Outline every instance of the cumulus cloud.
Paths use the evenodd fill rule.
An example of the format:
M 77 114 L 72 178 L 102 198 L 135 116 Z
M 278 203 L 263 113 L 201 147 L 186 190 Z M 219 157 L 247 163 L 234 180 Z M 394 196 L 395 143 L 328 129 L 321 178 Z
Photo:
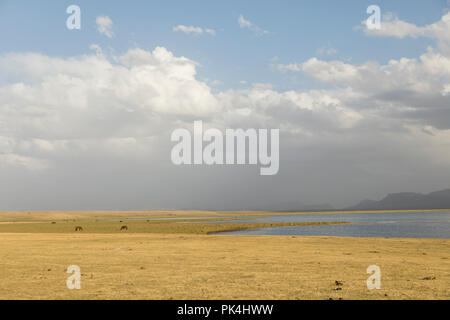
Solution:
M 184 57 L 176 57 L 165 48 L 159 47 L 152 52 L 136 49 L 131 50 L 113 60 L 101 54 L 89 55 L 78 58 L 61 59 L 35 53 L 9 54 L 0 57 L 0 69 L 8 74 L 21 76 L 22 81 L 0 86 L 0 137 L 8 147 L 1 150 L 10 155 L 7 160 L 28 165 L 23 157 L 31 157 L 36 150 L 40 154 L 52 155 L 58 150 L 64 152 L 70 149 L 84 149 L 86 141 L 95 141 L 99 143 L 108 139 L 117 139 L 152 136 L 158 126 L 148 124 L 163 117 L 169 118 L 173 116 L 204 117 L 219 110 L 219 104 L 207 85 L 195 79 L 196 63 Z M 123 142 L 130 143 L 131 139 Z
M 96 18 L 97 30 L 100 34 L 104 35 L 109 38 L 111 38 L 115 35 L 114 34 L 112 30 L 113 26 L 113 22 L 110 17 L 106 16 L 99 16 Z
M 407 120 L 422 124 L 430 125 L 442 129 L 450 129 L 450 98 L 443 94 L 450 83 L 450 58 L 430 48 L 418 59 L 410 59 L 404 58 L 397 60 L 392 60 L 386 65 L 370 62 L 357 65 L 348 64 L 340 61 L 323 61 L 313 58 L 302 64 L 302 70 L 319 81 L 348 88 L 356 95 L 361 96 L 360 107 L 371 108 L 377 112 L 383 113 L 385 117 L 399 117 L 403 120 Z
M 12 76 L 20 76 L 21 81 L 0 86 L 0 138 L 3 163 L 37 169 L 74 156 L 100 150 L 105 154 L 115 155 L 117 150 L 127 150 L 126 155 L 140 157 L 153 150 L 151 146 L 152 138 L 160 141 L 171 127 L 200 118 L 219 127 L 273 127 L 283 126 L 287 131 L 311 133 L 317 130 L 338 130 L 354 126 L 362 116 L 341 103 L 339 95 L 322 91 L 300 92 L 278 92 L 269 84 L 255 84 L 248 90 L 231 90 L 213 94 L 210 87 L 196 78 L 197 63 L 185 57 L 176 57 L 167 49 L 159 47 L 151 52 L 140 49 L 132 49 L 120 56 L 111 58 L 106 57 L 97 46 L 93 46 L 97 54 L 65 59 L 34 53 L 8 54 L 0 57 L 0 70 Z
M 243 15 L 241 13 L 240 16 L 238 18 L 238 23 L 241 28 L 246 28 L 254 32 L 255 34 L 260 35 L 270 34 L 270 31 L 265 30 L 261 28 L 249 21 L 245 19 Z
M 424 26 L 420 26 L 401 20 L 392 13 L 388 13 L 383 16 L 380 29 L 375 29 L 363 28 L 364 32 L 369 35 L 401 38 L 410 37 L 415 38 L 424 37 L 436 39 L 441 49 L 446 51 L 450 50 L 450 12 L 448 12 L 437 22 Z M 361 23 L 366 26 L 366 20 Z
M 196 79 L 197 63 L 185 57 L 176 57 L 165 48 L 159 47 L 151 52 L 140 49 L 132 49 L 120 56 L 110 59 L 101 53 L 74 58 L 62 59 L 33 53 L 4 55 L 0 57 L 0 71 L 21 77 L 22 81 L 0 86 L 0 121 L 3 125 L 0 132 L 9 162 L 27 164 L 23 157 L 47 160 L 60 153 L 88 150 L 91 146 L 101 144 L 105 150 L 119 144 L 134 147 L 172 123 L 200 118 L 224 127 L 240 124 L 244 127 L 282 127 L 286 132 L 299 133 L 312 137 L 319 133 L 358 130 L 363 126 L 388 128 L 394 132 L 405 130 L 408 125 L 429 126 L 439 129 L 450 129 L 448 113 L 450 76 L 450 59 L 431 48 L 418 59 L 391 60 L 386 66 L 371 62 L 355 65 L 337 61 L 323 61 L 313 57 L 306 62 L 278 67 L 282 70 L 302 71 L 322 82 L 338 86 L 332 90 L 318 90 L 278 92 L 268 84 L 257 84 L 248 89 L 213 93 L 207 84 Z
M 174 27 L 173 26 L 173 31 L 176 32 L 182 32 L 189 35 L 201 35 L 206 33 L 207 34 L 214 36 L 216 35 L 216 31 L 213 29 L 206 28 L 204 29 L 200 27 L 191 26 L 179 25 Z

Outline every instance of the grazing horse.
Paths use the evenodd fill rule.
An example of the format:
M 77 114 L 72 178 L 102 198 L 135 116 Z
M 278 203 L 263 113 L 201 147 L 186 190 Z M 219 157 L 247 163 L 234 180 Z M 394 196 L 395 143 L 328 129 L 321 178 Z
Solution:
M 77 226 L 75 229 L 75 232 L 82 231 L 83 231 L 83 228 L 81 226 Z
M 122 226 L 120 230 L 123 231 L 124 230 L 128 231 L 128 227 L 126 226 Z

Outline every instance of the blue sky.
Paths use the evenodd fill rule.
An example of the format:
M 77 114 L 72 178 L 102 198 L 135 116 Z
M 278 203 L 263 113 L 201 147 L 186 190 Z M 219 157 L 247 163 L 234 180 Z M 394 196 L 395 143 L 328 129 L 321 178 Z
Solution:
M 199 79 L 217 80 L 221 82 L 217 87 L 221 89 L 246 87 L 239 82 L 243 80 L 249 83 L 270 83 L 279 90 L 319 87 L 323 86 L 303 74 L 279 73 L 270 68 L 270 59 L 278 57 L 278 63 L 285 64 L 304 61 L 317 55 L 324 60 L 338 59 L 361 63 L 370 60 L 376 60 L 381 63 L 402 57 L 416 57 L 432 42 L 428 39 L 400 39 L 368 37 L 354 28 L 368 17 L 366 9 L 373 1 L 350 0 L 344 1 L 193 1 L 59 1 L 26 1 L 22 0 L 4 1 L 0 2 L 0 37 L 2 41 L 0 52 L 38 52 L 52 56 L 68 57 L 89 53 L 89 46 L 94 43 L 117 54 L 121 54 L 130 48 L 137 46 L 149 51 L 158 46 L 163 46 L 178 56 L 186 56 L 202 65 L 198 69 Z M 419 1 L 396 0 L 375 2 L 382 8 L 382 14 L 392 12 L 402 20 L 411 21 L 418 25 L 425 25 L 438 21 L 447 5 L 445 0 Z M 80 5 L 82 12 L 82 30 L 70 31 L 65 28 L 66 8 L 72 4 Z M 216 29 L 216 36 L 194 36 L 172 31 L 173 26 L 181 25 Z M 115 36 L 110 39 L 99 34 L 96 30 L 95 17 L 105 15 L 112 19 Z M 248 20 L 271 33 L 264 35 L 257 35 L 249 30 L 240 28 L 237 21 L 241 14 Z M 318 50 L 332 48 L 338 52 L 330 56 L 318 54 Z

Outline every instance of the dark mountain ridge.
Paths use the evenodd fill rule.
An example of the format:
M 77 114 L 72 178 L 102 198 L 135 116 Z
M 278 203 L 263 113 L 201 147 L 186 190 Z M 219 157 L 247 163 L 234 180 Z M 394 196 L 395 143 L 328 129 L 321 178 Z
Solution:
M 354 206 L 344 209 L 347 210 L 400 210 L 443 209 L 450 209 L 450 189 L 443 190 L 434 192 L 427 194 L 413 193 L 409 192 L 388 194 L 385 198 L 379 201 L 365 200 Z

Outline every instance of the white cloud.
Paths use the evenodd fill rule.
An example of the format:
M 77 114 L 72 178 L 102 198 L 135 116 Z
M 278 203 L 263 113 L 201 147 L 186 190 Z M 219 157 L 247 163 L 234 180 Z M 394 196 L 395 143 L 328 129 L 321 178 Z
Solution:
M 23 80 L 0 86 L 0 142 L 3 151 L 2 158 L 5 163 L 15 162 L 35 168 L 61 156 L 87 152 L 93 148 L 114 152 L 116 145 L 125 145 L 139 154 L 147 148 L 140 146 L 147 137 L 158 136 L 172 123 L 202 117 L 206 123 L 215 114 L 213 121 L 221 125 L 249 127 L 281 127 L 286 132 L 296 133 L 312 137 L 319 133 L 353 129 L 357 135 L 362 125 L 367 130 L 376 130 L 381 126 L 388 131 L 398 132 L 412 125 L 432 127 L 441 130 L 450 129 L 448 113 L 450 78 L 450 57 L 431 48 L 418 59 L 391 60 L 387 65 L 370 62 L 357 65 L 338 61 L 323 61 L 314 57 L 304 62 L 278 66 L 278 70 L 304 72 L 319 81 L 337 86 L 332 90 L 319 90 L 278 92 L 269 84 L 255 84 L 249 89 L 214 93 L 207 84 L 196 79 L 197 63 L 185 57 L 176 57 L 167 49 L 159 47 L 151 52 L 140 49 L 133 49 L 114 59 L 108 59 L 98 46 L 92 46 L 96 54 L 64 59 L 32 53 L 17 53 L 0 56 L 0 71 Z
M 25 166 L 31 169 L 41 168 L 62 160 L 100 150 L 104 155 L 115 154 L 119 146 L 127 155 L 140 157 L 153 150 L 148 144 L 148 138 L 154 136 L 164 140 L 164 131 L 180 121 L 190 121 L 197 118 L 211 119 L 220 125 L 236 126 L 236 122 L 246 122 L 245 126 L 263 127 L 272 126 L 284 126 L 290 130 L 314 130 L 314 124 L 326 123 L 331 128 L 348 128 L 358 121 L 359 115 L 342 104 L 339 98 L 325 92 L 277 92 L 268 83 L 256 84 L 247 90 L 212 93 L 210 87 L 196 79 L 196 62 L 183 57 L 176 57 L 165 48 L 159 47 L 151 52 L 139 49 L 133 49 L 112 60 L 101 54 L 88 55 L 76 58 L 61 59 L 33 53 L 0 55 L 0 71 L 12 75 L 20 75 L 21 81 L 0 86 L 0 143 L 2 151 L 0 159 L 4 164 Z M 101 49 L 97 46 L 93 46 L 96 51 Z
M 287 71 L 298 72 L 302 70 L 301 65 L 301 64 L 296 63 L 292 63 L 290 64 L 280 64 L 276 65 L 276 69 L 279 71 Z
M 240 16 L 238 18 L 238 23 L 241 28 L 247 28 L 255 33 L 255 34 L 260 35 L 270 34 L 270 32 L 261 28 L 249 21 L 245 19 L 243 15 L 241 13 Z
M 171 29 L 175 32 L 182 32 L 189 35 L 201 35 L 205 33 L 213 36 L 216 35 L 216 31 L 213 29 L 206 28 L 204 29 L 200 27 L 191 26 L 179 25 L 172 28 L 174 29 Z
M 372 95 L 389 92 L 406 90 L 420 94 L 431 94 L 441 91 L 444 85 L 450 81 L 450 58 L 443 55 L 430 48 L 418 59 L 414 59 L 402 58 L 398 60 L 391 60 L 387 65 L 380 65 L 374 62 L 369 62 L 358 65 L 349 64 L 341 61 L 321 61 L 316 58 L 312 58 L 302 64 L 302 70 L 318 80 L 329 83 L 346 85 Z
M 424 26 L 420 26 L 401 20 L 396 16 L 391 13 L 384 14 L 381 24 L 381 29 L 372 29 L 364 28 L 364 32 L 369 35 L 403 38 L 408 37 L 416 38 L 421 37 L 426 37 L 436 39 L 442 50 L 449 51 L 450 49 L 450 12 L 448 12 L 437 22 Z M 361 23 L 366 26 L 366 20 Z
M 364 28 L 365 33 L 371 35 L 386 36 L 390 36 L 399 38 L 403 38 L 409 36 L 415 38 L 420 36 L 424 36 L 425 32 L 425 28 L 416 26 L 416 25 L 400 20 L 399 18 L 391 13 L 387 13 L 383 16 L 383 20 L 381 23 L 381 29 L 374 29 Z M 361 23 L 365 26 L 368 21 L 364 21 Z
M 103 35 L 108 36 L 106 37 L 111 38 L 115 35 L 114 34 L 112 30 L 113 26 L 113 21 L 107 16 L 99 16 L 96 18 L 97 30 L 98 32 Z
M 210 87 L 196 79 L 196 62 L 183 57 L 176 57 L 165 48 L 159 47 L 152 52 L 137 49 L 133 49 L 112 61 L 103 55 L 89 55 L 78 58 L 61 59 L 33 53 L 0 55 L 0 71 L 20 76 L 22 81 L 0 86 L 0 141 L 9 141 L 6 155 L 9 162 L 15 160 L 24 164 L 34 164 L 22 157 L 32 157 L 36 149 L 50 157 L 56 150 L 65 153 L 67 144 L 75 141 L 78 146 L 85 145 L 85 141 L 95 141 L 99 144 L 103 140 L 114 138 L 144 137 L 153 135 L 157 129 L 158 118 L 185 117 L 206 117 L 220 108 L 216 98 L 210 91 Z M 41 139 L 37 145 L 35 138 Z

